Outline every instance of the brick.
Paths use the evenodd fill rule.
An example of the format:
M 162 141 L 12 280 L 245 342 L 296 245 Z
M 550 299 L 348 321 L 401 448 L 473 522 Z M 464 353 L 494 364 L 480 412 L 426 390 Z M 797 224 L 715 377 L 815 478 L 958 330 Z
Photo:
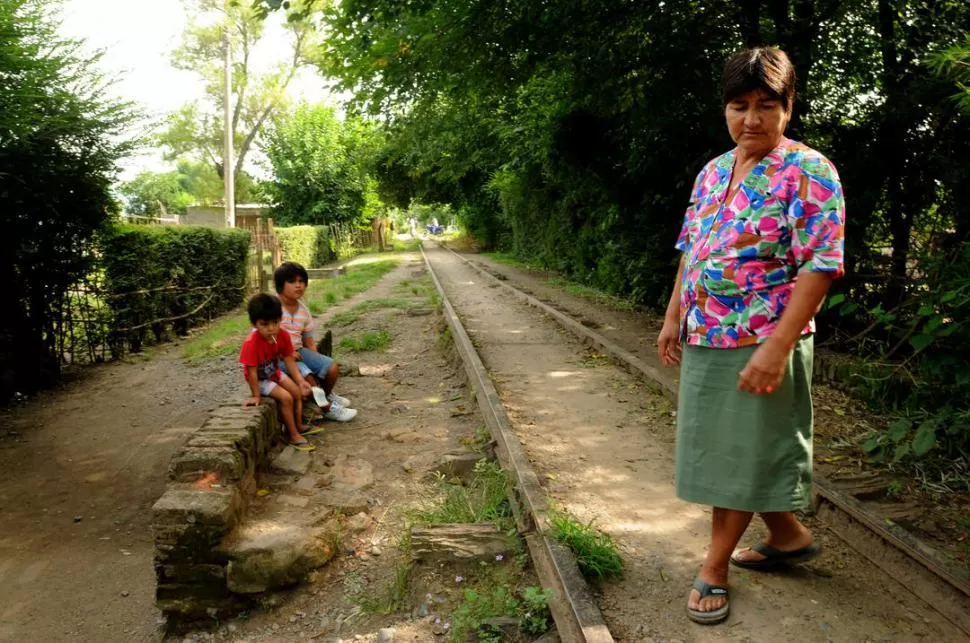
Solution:
M 229 446 L 244 451 L 253 449 L 255 436 L 245 427 L 233 428 L 221 428 L 217 429 L 204 427 L 191 435 L 187 443 L 188 446 Z
M 266 432 L 261 425 L 241 424 L 233 421 L 223 420 L 209 420 L 190 437 L 187 444 L 192 445 L 198 444 L 196 439 L 205 439 L 209 436 L 238 436 L 241 443 L 251 443 L 253 452 L 257 460 L 264 457 L 269 448 Z
M 170 487 L 153 506 L 153 526 L 180 525 L 195 523 L 206 525 L 217 525 L 230 529 L 236 525 L 244 502 L 238 489 L 233 486 L 216 489 L 203 489 Z
M 226 569 L 225 565 L 190 563 L 155 565 L 156 574 L 159 584 L 177 584 L 181 583 L 196 584 L 225 584 Z
M 156 541 L 154 555 L 154 564 L 161 565 L 201 564 L 224 565 L 228 563 L 229 558 L 221 546 L 225 538 L 224 534 L 218 537 L 212 530 L 191 530 L 185 529 L 183 533 L 183 539 L 175 544 L 161 543 Z
M 191 599 L 156 599 L 156 607 L 165 614 L 194 620 L 199 619 L 223 619 L 233 616 L 243 606 L 235 596 L 230 598 L 197 600 Z
M 258 432 L 251 432 L 244 428 L 239 429 L 225 429 L 218 431 L 199 431 L 192 435 L 186 444 L 187 447 L 200 448 L 231 448 L 244 454 L 247 465 L 254 469 L 257 458 L 257 438 Z
M 255 458 L 247 458 L 247 454 L 230 447 L 190 447 L 185 447 L 172 458 L 169 467 L 169 478 L 174 481 L 181 482 L 193 482 L 210 473 L 214 473 L 218 476 L 215 482 L 219 483 L 242 480 L 247 476 L 253 476 L 255 472 Z
M 224 582 L 217 584 L 159 584 L 156 589 L 156 607 L 164 613 L 189 618 L 223 618 L 231 615 L 238 610 L 241 604 L 238 598 L 231 593 Z
M 231 592 L 224 582 L 218 583 L 180 583 L 158 584 L 156 588 L 156 599 L 161 600 L 192 599 L 217 599 L 231 597 Z

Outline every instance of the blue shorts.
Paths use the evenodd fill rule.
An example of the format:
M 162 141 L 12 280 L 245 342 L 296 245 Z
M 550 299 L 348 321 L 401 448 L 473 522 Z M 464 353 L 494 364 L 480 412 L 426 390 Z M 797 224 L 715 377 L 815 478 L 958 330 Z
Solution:
M 310 350 L 306 348 L 297 349 L 302 359 L 296 361 L 299 371 L 302 376 L 313 375 L 322 383 L 334 362 L 333 359 L 318 352 Z M 285 362 L 282 362 L 282 370 L 288 374 Z

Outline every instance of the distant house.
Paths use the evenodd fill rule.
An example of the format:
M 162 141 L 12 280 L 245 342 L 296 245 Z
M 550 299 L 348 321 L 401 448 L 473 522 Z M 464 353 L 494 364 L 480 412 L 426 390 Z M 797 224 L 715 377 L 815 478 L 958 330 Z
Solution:
M 221 206 L 189 206 L 185 214 L 179 216 L 179 223 L 189 225 L 201 225 L 211 227 L 225 227 L 225 209 Z M 269 206 L 258 204 L 237 204 L 235 207 L 236 227 L 245 228 L 252 228 L 256 226 L 255 219 L 268 216 Z

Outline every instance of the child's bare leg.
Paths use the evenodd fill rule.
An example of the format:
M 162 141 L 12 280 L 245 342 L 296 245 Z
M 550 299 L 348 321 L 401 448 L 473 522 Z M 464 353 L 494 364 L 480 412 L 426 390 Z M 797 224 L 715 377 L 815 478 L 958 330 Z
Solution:
M 289 437 L 289 442 L 298 442 L 301 437 L 294 419 L 294 396 L 282 385 L 278 385 L 270 391 L 270 396 L 278 402 Z
M 298 385 L 289 377 L 283 373 L 279 385 L 288 391 L 293 400 L 294 423 L 298 432 L 301 433 L 305 431 L 305 427 L 303 423 L 303 395 Z
M 332 392 L 339 376 L 339 366 L 335 361 L 327 371 L 322 386 L 328 395 Z

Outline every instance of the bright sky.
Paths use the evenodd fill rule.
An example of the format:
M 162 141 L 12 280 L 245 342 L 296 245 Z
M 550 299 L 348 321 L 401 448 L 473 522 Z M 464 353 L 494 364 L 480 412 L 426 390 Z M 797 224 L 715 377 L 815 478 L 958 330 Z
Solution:
M 64 0 L 61 31 L 65 36 L 84 39 L 91 49 L 105 49 L 106 53 L 100 64 L 110 78 L 119 78 L 115 90 L 119 96 L 137 102 L 150 117 L 161 117 L 189 101 L 203 96 L 201 81 L 194 74 L 174 69 L 170 63 L 170 53 L 180 42 L 187 18 L 180 0 Z M 258 56 L 270 64 L 288 57 L 290 49 L 285 33 L 279 23 L 280 15 L 271 16 Z M 327 100 L 328 95 L 323 86 L 323 80 L 310 69 L 305 69 L 290 85 L 290 97 L 314 102 Z M 162 170 L 169 169 L 156 150 L 123 161 L 123 179 L 128 179 L 142 169 Z

